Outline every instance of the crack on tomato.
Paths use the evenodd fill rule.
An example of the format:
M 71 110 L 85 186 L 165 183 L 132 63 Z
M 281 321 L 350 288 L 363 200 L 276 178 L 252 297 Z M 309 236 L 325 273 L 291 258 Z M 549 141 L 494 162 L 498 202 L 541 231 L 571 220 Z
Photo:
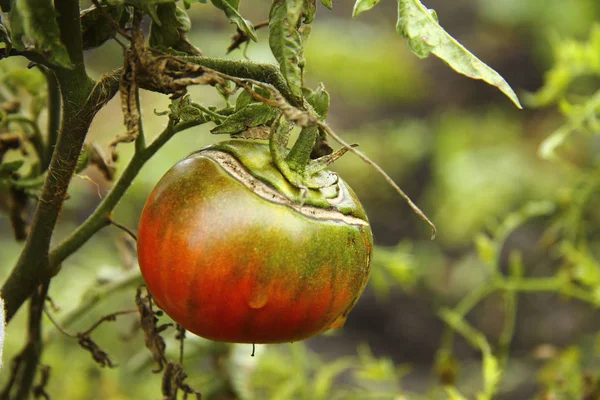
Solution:
M 340 222 L 350 225 L 361 226 L 369 226 L 368 222 L 360 218 L 344 214 L 336 210 L 328 210 L 308 205 L 304 205 L 291 201 L 289 198 L 278 192 L 271 186 L 250 174 L 244 166 L 231 154 L 216 150 L 205 150 L 194 155 L 205 157 L 217 163 L 220 167 L 237 181 L 245 186 L 258 196 L 269 202 L 285 206 L 301 214 L 306 217 L 318 220 L 324 220 Z M 339 190 L 340 194 L 337 199 L 339 203 L 345 198 L 343 190 Z

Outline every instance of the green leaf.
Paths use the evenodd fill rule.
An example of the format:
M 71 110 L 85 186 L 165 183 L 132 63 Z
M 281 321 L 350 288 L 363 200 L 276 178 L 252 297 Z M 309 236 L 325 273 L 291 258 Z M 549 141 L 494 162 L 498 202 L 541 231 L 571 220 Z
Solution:
M 355 18 L 362 13 L 369 10 L 379 3 L 380 0 L 357 0 L 354 6 L 353 11 L 352 17 Z
M 437 16 L 433 10 L 429 10 L 418 0 L 398 0 L 398 11 L 397 32 L 408 40 L 411 51 L 422 59 L 432 53 L 444 61 L 457 72 L 473 79 L 482 80 L 502 91 L 518 108 L 522 108 L 518 98 L 510 86 L 499 74 L 477 58 L 445 31 L 438 23 Z
M 269 44 L 272 52 L 280 67 L 280 71 L 286 80 L 292 93 L 298 97 L 302 97 L 302 72 L 300 65 L 303 60 L 303 50 L 301 34 L 298 32 L 297 27 L 301 15 L 303 2 L 299 0 L 286 1 L 278 0 L 273 3 L 270 13 L 269 20 Z
M 53 64 L 66 68 L 73 68 L 66 48 L 60 41 L 60 33 L 58 24 L 56 20 L 56 13 L 50 0 L 21 0 L 14 3 L 14 6 L 10 16 L 12 27 L 14 20 L 18 28 L 13 30 L 13 42 L 22 43 L 22 35 L 26 36 L 29 42 L 33 43 L 36 50 L 44 56 Z
M 303 14 L 303 23 L 308 24 L 312 22 L 316 13 L 316 0 L 304 0 L 303 5 L 302 16 Z
M 240 15 L 238 11 L 239 5 L 239 0 L 211 0 L 212 4 L 223 11 L 230 21 L 234 22 L 240 30 L 244 32 L 249 38 L 256 42 L 257 38 L 256 33 L 251 23 Z
M 325 120 L 327 116 L 330 105 L 330 96 L 322 83 L 319 83 L 316 90 L 314 91 L 306 87 L 302 88 L 304 96 L 307 101 L 314 109 L 314 110 L 319 116 L 321 120 Z
M 86 50 L 96 48 L 100 46 L 108 40 L 115 36 L 116 32 L 116 28 L 111 20 L 107 17 L 107 13 L 114 21 L 119 21 L 119 25 L 123 27 L 129 18 L 129 14 L 123 6 L 110 6 L 99 8 L 93 6 L 81 12 L 81 23 L 83 47 Z
M 268 123 L 278 116 L 279 112 L 278 110 L 263 103 L 251 103 L 244 108 L 227 117 L 222 123 L 211 130 L 211 133 L 216 134 L 227 134 L 234 135 L 239 134 L 250 128 L 257 127 Z
M 169 48 L 191 55 L 201 55 L 200 51 L 187 40 L 187 34 L 191 27 L 191 22 L 186 12 L 174 3 L 160 4 L 156 9 L 156 15 L 159 22 L 152 21 L 149 41 L 150 47 L 169 49 Z
M 5 48 L 9 51 L 10 51 L 12 47 L 12 43 L 10 38 L 10 34 L 7 29 L 2 22 L 1 15 L 0 17 L 0 42 L 6 43 L 5 44 Z
M 190 8 L 192 4 L 197 3 L 207 4 L 205 3 L 208 1 L 204 0 L 184 0 L 184 5 L 186 9 L 188 9 Z
M 327 8 L 331 10 L 333 8 L 332 1 L 333 0 L 321 0 L 321 4 Z

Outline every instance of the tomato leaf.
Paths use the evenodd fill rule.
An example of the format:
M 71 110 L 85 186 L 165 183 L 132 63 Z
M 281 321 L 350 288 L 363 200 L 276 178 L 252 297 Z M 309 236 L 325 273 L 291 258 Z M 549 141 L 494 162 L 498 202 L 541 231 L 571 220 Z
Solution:
M 319 116 L 321 120 L 325 120 L 327 116 L 330 105 L 330 97 L 323 84 L 320 82 L 315 91 L 305 87 L 302 89 L 306 100 L 313 107 L 315 111 Z
M 333 8 L 332 1 L 333 0 L 321 0 L 321 4 L 327 8 L 331 10 Z
M 205 0 L 184 0 L 183 2 L 186 9 L 189 9 L 193 3 L 199 3 L 206 4 L 207 1 Z
M 66 48 L 60 41 L 60 33 L 58 24 L 56 20 L 56 12 L 50 0 L 22 0 L 13 3 L 13 7 L 10 14 L 10 19 L 12 31 L 12 41 L 17 49 L 24 49 L 22 37 L 24 36 L 33 44 L 37 51 L 47 58 L 51 63 L 66 68 L 73 68 Z
M 355 18 L 362 13 L 369 10 L 379 3 L 380 0 L 357 0 L 354 6 L 353 10 L 352 17 Z
M 239 5 L 239 0 L 211 0 L 212 4 L 223 11 L 230 21 L 235 23 L 239 29 L 245 33 L 251 39 L 256 42 L 257 38 L 255 31 L 251 23 L 240 15 L 238 11 Z
M 264 125 L 276 118 L 279 114 L 279 110 L 262 103 L 251 103 L 242 109 L 227 117 L 222 123 L 211 130 L 211 133 L 216 134 L 225 134 L 236 135 L 241 133 L 248 129 Z
M 10 34 L 9 32 L 2 22 L 1 15 L 0 18 L 0 42 L 5 43 L 5 47 L 7 51 L 10 51 L 12 47 L 12 43 L 10 38 Z
M 160 24 L 153 21 L 151 25 L 149 43 L 151 47 L 168 49 L 169 48 L 191 55 L 201 55 L 200 51 L 189 42 L 187 38 L 187 34 L 191 27 L 191 22 L 186 12 L 182 9 L 177 7 L 175 3 L 162 4 L 157 7 L 157 14 Z
M 397 32 L 408 40 L 409 47 L 413 53 L 419 57 L 424 58 L 432 53 L 444 61 L 457 72 L 473 79 L 482 80 L 502 91 L 518 108 L 522 107 L 515 93 L 505 80 L 494 70 L 478 59 L 451 36 L 438 24 L 438 19 L 434 10 L 428 9 L 418 0 L 398 0 L 398 11 Z
M 301 63 L 303 60 L 303 55 L 302 37 L 297 28 L 302 12 L 303 2 L 299 0 L 287 1 L 278 0 L 273 3 L 270 13 L 269 20 L 269 44 L 272 52 L 279 64 L 281 73 L 285 78 L 292 93 L 298 97 L 302 97 L 302 74 Z
M 103 9 L 93 6 L 81 12 L 82 41 L 84 50 L 96 48 L 100 46 L 116 34 L 116 28 L 113 23 L 107 16 L 107 13 L 114 21 L 118 21 L 122 29 L 129 18 L 129 12 L 122 6 L 108 6 Z

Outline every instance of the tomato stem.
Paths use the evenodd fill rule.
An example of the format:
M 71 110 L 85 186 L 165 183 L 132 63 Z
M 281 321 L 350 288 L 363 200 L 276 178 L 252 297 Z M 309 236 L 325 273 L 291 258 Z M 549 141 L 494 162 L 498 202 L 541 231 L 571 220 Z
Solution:
M 306 127 L 302 129 L 298 138 L 285 159 L 291 169 L 301 174 L 305 172 L 307 166 L 310 160 L 310 156 L 316 142 L 318 133 L 318 129 L 315 125 L 311 127 Z

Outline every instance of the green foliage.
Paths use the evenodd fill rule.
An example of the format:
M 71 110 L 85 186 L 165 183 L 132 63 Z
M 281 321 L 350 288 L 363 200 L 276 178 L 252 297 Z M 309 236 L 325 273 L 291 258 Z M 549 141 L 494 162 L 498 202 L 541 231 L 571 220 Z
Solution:
M 279 65 L 282 74 L 285 78 L 293 94 L 299 97 L 302 96 L 302 89 L 303 81 L 302 70 L 304 65 L 303 46 L 303 37 L 298 27 L 302 15 L 304 4 L 304 0 L 296 0 L 292 1 L 274 1 L 269 16 L 269 44 L 272 52 Z
M 10 21 L 12 29 L 11 41 L 13 46 L 21 51 L 25 48 L 24 39 L 28 42 L 32 43 L 40 53 L 47 55 L 50 62 L 64 68 L 71 68 L 71 62 L 65 46 L 61 43 L 59 29 L 56 19 L 56 12 L 51 2 L 47 0 L 25 0 L 13 2 L 10 17 Z
M 517 107 L 522 108 L 515 93 L 499 74 L 478 59 L 453 38 L 439 25 L 437 15 L 434 10 L 428 9 L 418 0 L 398 0 L 398 14 L 397 29 L 398 33 L 407 39 L 411 51 L 419 57 L 424 58 L 432 53 L 443 60 L 456 71 L 473 79 L 480 79 L 500 89 Z
M 225 14 L 229 19 L 231 21 L 237 25 L 238 29 L 245 33 L 248 37 L 254 41 L 257 41 L 257 37 L 253 27 L 251 23 L 240 15 L 238 11 L 239 5 L 239 0 L 211 0 L 212 4 L 216 7 L 224 11 Z
M 352 15 L 354 19 L 355 18 L 362 13 L 371 9 L 376 5 L 378 4 L 380 0 L 357 0 L 354 6 Z
M 152 21 L 149 40 L 149 46 L 165 49 L 171 49 L 192 55 L 198 55 L 201 53 L 187 40 L 187 33 L 191 28 L 191 22 L 186 12 L 172 3 L 157 5 L 156 14 L 158 21 Z

